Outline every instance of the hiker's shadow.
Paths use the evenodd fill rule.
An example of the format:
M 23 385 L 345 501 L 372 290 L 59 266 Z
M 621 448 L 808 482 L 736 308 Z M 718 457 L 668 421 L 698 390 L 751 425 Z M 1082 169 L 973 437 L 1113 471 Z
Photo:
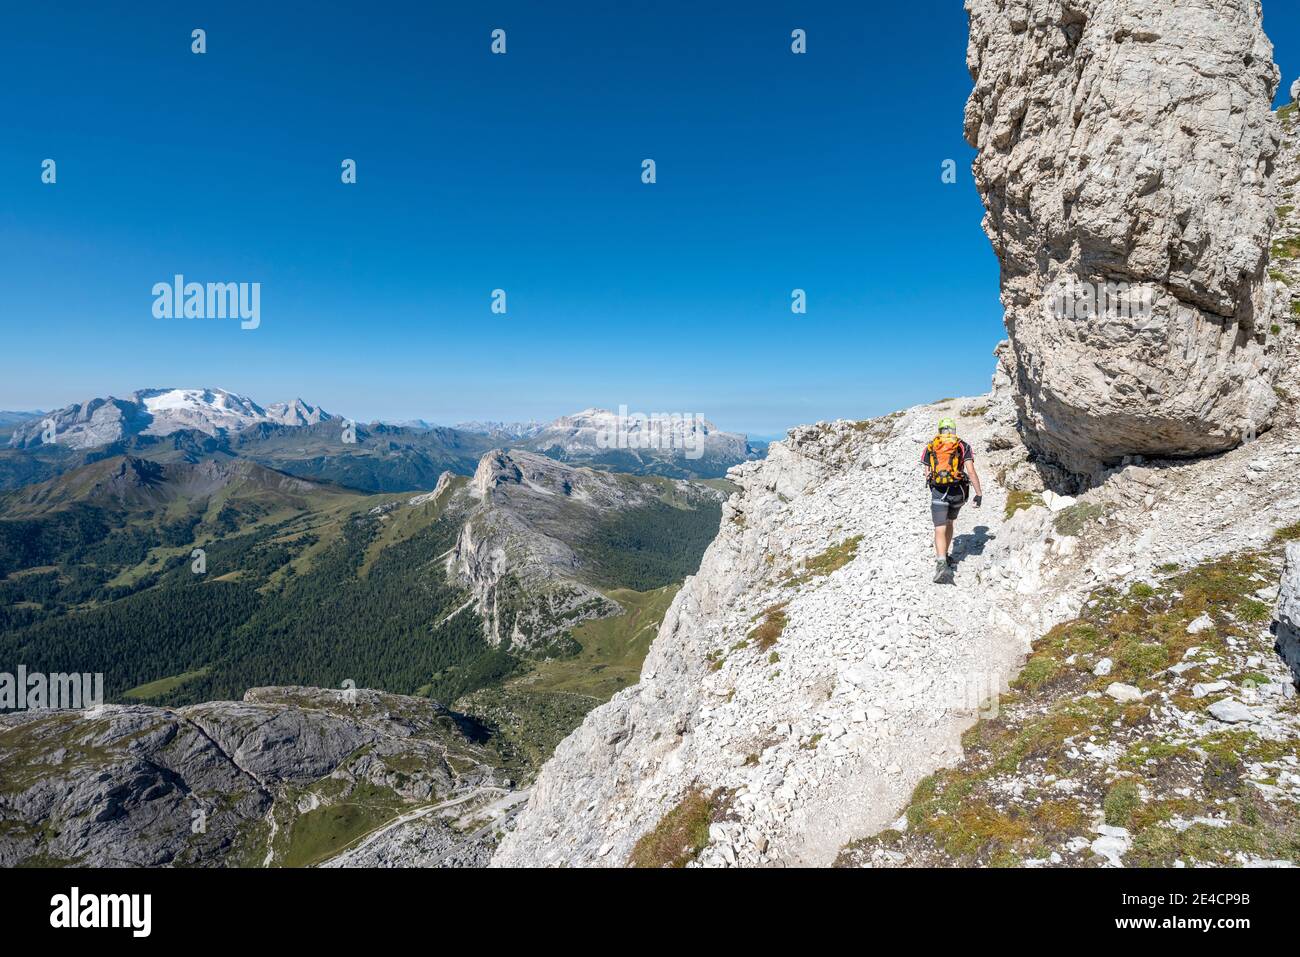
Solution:
M 988 526 L 980 525 L 973 528 L 971 532 L 956 536 L 953 540 L 951 555 L 954 565 L 959 564 L 968 557 L 980 555 L 986 546 L 995 536 L 991 535 Z

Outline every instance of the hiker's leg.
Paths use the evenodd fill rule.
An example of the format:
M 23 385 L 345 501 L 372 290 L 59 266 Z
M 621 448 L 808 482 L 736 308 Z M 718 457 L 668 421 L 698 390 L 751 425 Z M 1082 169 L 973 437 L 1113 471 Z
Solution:
M 947 556 L 948 552 L 951 547 L 954 535 L 954 520 L 948 520 L 945 525 L 944 548 L 944 553 L 943 557 Z
M 934 542 L 936 555 L 940 560 L 946 557 L 945 527 L 947 522 L 948 504 L 941 498 L 932 497 L 931 504 L 932 521 L 934 528 Z

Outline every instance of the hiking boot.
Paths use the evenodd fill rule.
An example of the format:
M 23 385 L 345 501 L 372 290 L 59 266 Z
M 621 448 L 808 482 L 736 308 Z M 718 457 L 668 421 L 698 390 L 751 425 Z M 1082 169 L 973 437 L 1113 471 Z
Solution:
M 956 561 L 952 555 L 948 555 L 945 559 L 947 566 L 951 569 L 956 567 Z
M 949 569 L 949 565 L 945 559 L 938 559 L 936 562 L 936 571 L 933 579 L 935 583 L 943 583 L 948 575 Z

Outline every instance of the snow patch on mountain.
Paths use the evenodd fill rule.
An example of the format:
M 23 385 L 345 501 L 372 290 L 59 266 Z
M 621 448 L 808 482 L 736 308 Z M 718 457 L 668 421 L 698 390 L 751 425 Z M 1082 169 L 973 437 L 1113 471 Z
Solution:
M 136 393 L 137 400 L 153 418 L 151 424 L 144 430 L 145 434 L 164 435 L 183 429 L 191 428 L 215 435 L 219 430 L 237 431 L 267 419 L 266 412 L 252 400 L 238 394 L 219 389 L 166 389 Z

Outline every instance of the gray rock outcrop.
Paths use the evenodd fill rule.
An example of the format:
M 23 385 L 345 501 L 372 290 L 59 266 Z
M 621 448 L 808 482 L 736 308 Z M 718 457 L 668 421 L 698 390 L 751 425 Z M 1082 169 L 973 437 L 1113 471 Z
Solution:
M 1002 359 L 1015 383 L 1021 432 L 1035 451 L 1076 473 L 1090 473 L 1129 454 L 1181 456 L 1221 451 L 1266 428 L 1275 405 L 1271 289 L 1265 275 L 1274 220 L 1271 183 L 1279 135 L 1269 106 L 1279 78 L 1256 0 L 966 0 L 971 25 L 967 62 L 975 84 L 965 112 L 965 137 L 978 151 L 973 174 L 986 207 L 985 228 L 1001 264 L 1002 297 L 1012 348 Z

